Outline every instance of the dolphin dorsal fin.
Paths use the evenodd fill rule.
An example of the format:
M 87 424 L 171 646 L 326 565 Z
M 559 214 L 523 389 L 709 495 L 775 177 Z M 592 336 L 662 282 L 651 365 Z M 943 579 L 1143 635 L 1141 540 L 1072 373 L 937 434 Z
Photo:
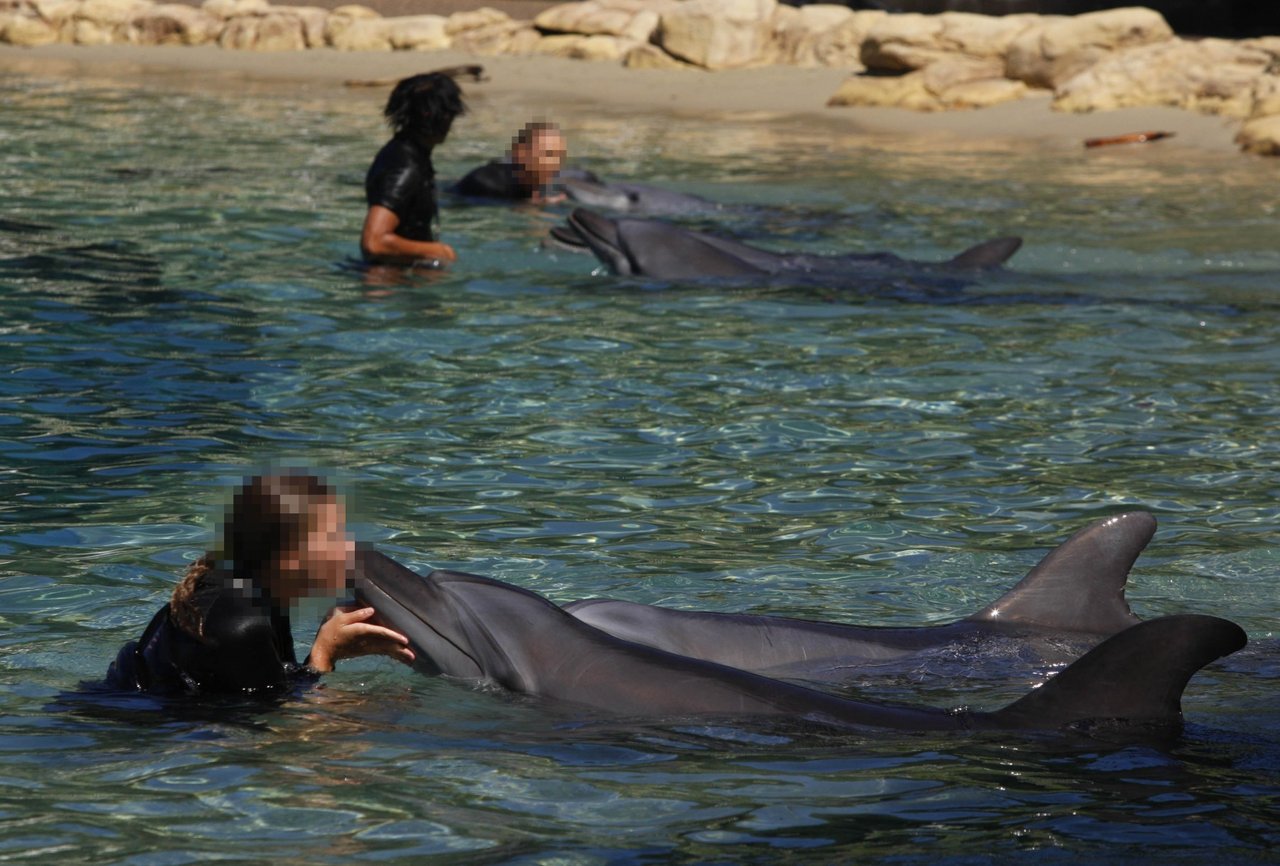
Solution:
M 1204 666 L 1247 645 L 1247 638 L 1241 627 L 1227 620 L 1205 615 L 1176 615 L 1146 621 L 1112 636 L 1032 692 L 990 716 L 998 727 L 1052 728 L 1090 720 L 1124 720 L 1134 722 L 1177 723 L 1181 722 L 1181 696 L 1190 678 Z
M 1098 520 L 1081 529 L 1052 551 L 1016 585 L 995 602 L 966 619 L 1110 635 L 1140 621 L 1130 610 L 1124 595 L 1127 576 L 1137 558 L 1153 536 L 1156 525 L 1155 518 L 1147 512 L 1134 511 Z
M 949 267 L 979 269 L 992 268 L 1002 265 L 1018 251 L 1022 244 L 1022 238 L 1015 236 L 1009 236 L 995 239 L 978 244 L 958 254 L 946 263 Z

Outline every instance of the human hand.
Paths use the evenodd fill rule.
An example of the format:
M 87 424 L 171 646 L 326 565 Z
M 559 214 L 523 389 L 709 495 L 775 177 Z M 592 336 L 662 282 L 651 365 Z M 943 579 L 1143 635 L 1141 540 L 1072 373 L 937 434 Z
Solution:
M 411 665 L 415 656 L 405 635 L 374 622 L 376 611 L 371 607 L 335 607 L 318 631 L 308 661 L 311 666 L 322 672 L 332 671 L 336 662 L 343 659 L 367 655 L 384 655 Z

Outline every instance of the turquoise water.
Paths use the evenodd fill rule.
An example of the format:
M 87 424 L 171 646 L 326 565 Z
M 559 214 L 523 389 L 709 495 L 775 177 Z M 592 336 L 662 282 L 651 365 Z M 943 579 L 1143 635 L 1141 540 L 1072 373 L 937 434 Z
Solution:
M 1280 163 L 1164 146 L 1093 152 L 999 141 L 942 147 L 915 139 L 858 136 L 816 123 L 616 116 L 559 110 L 580 164 L 613 178 L 651 180 L 739 205 L 716 220 L 723 230 L 770 246 L 832 252 L 886 249 L 933 261 L 1000 233 L 1026 237 L 1008 273 L 928 303 L 893 285 L 815 290 L 630 284 L 597 272 L 593 261 L 539 246 L 557 214 L 447 206 L 444 231 L 463 259 L 453 272 L 380 286 L 352 269 L 366 164 L 382 141 L 377 94 L 251 85 L 201 92 L 154 81 L 60 80 L 29 72 L 0 78 L 0 364 L 0 452 L 5 504 L 0 542 L 0 859 L 48 863 L 337 862 L 634 863 L 817 861 L 956 864 L 1001 861 L 1273 862 L 1279 840 L 1280 512 L 1280 254 L 1275 247 Z M 85 688 L 164 600 L 185 563 L 206 545 L 229 484 L 278 461 L 323 468 L 345 487 L 358 532 L 406 562 L 487 573 L 564 601 L 601 594 L 691 608 L 760 611 L 895 626 L 951 621 L 994 599 L 1067 534 L 1097 517 L 1139 507 L 1156 513 L 1161 528 L 1131 576 L 1129 598 L 1140 616 L 1204 611 L 1242 623 L 1251 647 L 1194 677 L 1186 693 L 1187 732 L 1168 749 L 1015 737 L 878 736 L 669 724 L 622 731 L 565 721 L 527 703 L 420 677 L 377 658 L 349 662 L 306 697 L 269 710 L 163 712 L 145 701 L 96 697 Z M 871 695 L 945 705 L 999 706 L 1031 685 L 972 676 L 904 677 L 866 686 Z M 447 178 L 496 153 L 528 107 L 480 97 L 436 162 Z M 323 610 L 317 605 L 294 618 L 303 644 Z

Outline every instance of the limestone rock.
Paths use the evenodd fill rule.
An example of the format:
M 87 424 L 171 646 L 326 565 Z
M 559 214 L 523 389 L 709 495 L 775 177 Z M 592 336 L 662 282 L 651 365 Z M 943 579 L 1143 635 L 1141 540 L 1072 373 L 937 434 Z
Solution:
M 206 0 L 200 7 L 205 13 L 224 20 L 249 15 L 257 15 L 266 14 L 269 7 L 267 0 Z
M 586 36 L 574 34 L 564 34 L 544 37 L 533 47 L 533 53 L 582 60 L 620 61 L 631 50 L 639 45 L 638 41 L 615 36 L 603 35 Z
M 773 30 L 772 19 L 778 0 L 686 0 L 663 13 L 654 39 L 667 53 L 708 69 L 722 69 L 756 65 L 766 60 L 772 49 Z
M 452 37 L 462 32 L 481 29 L 500 24 L 509 25 L 515 22 L 505 13 L 490 7 L 482 7 L 477 9 L 458 12 L 449 16 L 446 25 L 446 33 Z
M 1280 69 L 1273 63 L 1264 74 L 1255 79 L 1251 92 L 1250 108 L 1247 117 L 1251 119 L 1276 115 L 1280 115 Z
M 643 0 L 587 0 L 558 5 L 545 10 L 534 19 L 534 26 L 547 33 L 572 33 L 584 35 L 602 35 L 623 37 L 638 41 L 649 41 L 659 23 L 659 7 L 672 7 L 673 3 L 656 3 Z
M 439 15 L 417 15 L 386 19 L 392 48 L 396 50 L 411 50 L 426 51 L 446 49 L 451 45 L 452 41 L 446 31 L 447 17 Z
M 1163 105 L 1240 117 L 1248 115 L 1253 103 L 1253 86 L 1272 60 L 1269 54 L 1241 43 L 1217 39 L 1191 41 L 1176 39 L 1169 42 L 1142 46 L 1115 53 L 1064 83 L 1056 90 L 1053 107 L 1061 111 L 1083 112 L 1135 106 Z
M 880 18 L 866 33 L 861 58 L 868 68 L 880 71 L 900 72 L 923 68 L 944 58 L 959 54 L 976 58 L 1003 58 L 1013 42 L 1029 28 L 1044 20 L 1041 16 L 1030 15 L 990 16 L 965 13 L 946 13 L 939 15 L 891 15 Z
M 224 26 L 222 20 L 196 7 L 178 3 L 170 3 L 155 6 L 130 20 L 127 38 L 130 43 L 145 45 L 202 45 L 216 40 Z
M 637 46 L 627 53 L 623 60 L 623 64 L 626 68 L 639 69 L 674 69 L 691 70 L 699 68 L 687 62 L 672 56 L 656 45 L 646 43 Z
M 1236 141 L 1245 151 L 1268 156 L 1280 156 L 1280 115 L 1271 115 L 1250 120 L 1246 122 L 1236 137 Z
M 802 7 L 778 6 L 773 20 L 775 48 L 773 62 L 805 67 L 828 65 L 850 65 L 856 68 L 861 66 L 858 56 L 861 40 L 860 35 L 851 53 L 835 47 L 831 34 L 841 33 L 840 39 L 847 39 L 846 26 L 860 15 L 843 6 L 826 4 L 816 4 Z
M 376 11 L 359 5 L 344 5 L 334 9 L 326 19 L 324 34 L 325 44 L 337 47 L 338 41 L 344 41 L 344 44 L 354 44 L 355 40 L 344 40 L 343 33 L 359 22 L 366 22 L 382 18 Z M 390 49 L 390 43 L 388 38 L 386 49 Z
M 490 56 L 504 54 L 516 55 L 532 53 L 543 36 L 541 32 L 523 23 L 506 18 L 507 20 L 455 33 L 452 38 L 454 48 L 476 54 Z
M 300 17 L 289 14 L 278 14 L 273 12 L 265 15 L 250 15 L 233 18 L 226 23 L 218 39 L 219 46 L 226 49 L 264 51 L 299 51 L 308 48 L 308 40 L 303 21 Z
M 893 107 L 924 111 L 932 111 L 979 108 L 1021 98 L 1027 94 L 1026 84 L 1003 78 L 1003 63 L 998 59 L 951 56 L 922 69 L 898 76 L 850 76 L 827 102 L 828 106 L 858 106 Z
M 363 17 L 350 20 L 346 25 L 332 30 L 326 29 L 326 38 L 330 45 L 339 50 L 352 51 L 388 51 L 392 48 L 390 22 L 395 19 L 386 19 L 379 17 Z M 330 15 L 330 27 L 333 19 L 336 15 Z
M 59 31 L 57 27 L 39 17 L 14 11 L 0 12 L 0 42 L 25 47 L 33 47 L 51 44 L 59 41 Z
M 326 26 L 330 12 L 322 7 L 306 6 L 278 5 L 269 7 L 270 14 L 293 17 L 299 21 L 304 38 L 306 48 L 317 48 L 326 46 L 325 33 Z
M 1173 38 L 1173 33 L 1160 14 L 1150 9 L 1130 7 L 1068 17 L 1046 16 L 1016 37 L 1009 46 L 1006 58 L 1006 77 L 1023 81 L 1034 87 L 1055 88 L 1116 50 L 1167 41 Z

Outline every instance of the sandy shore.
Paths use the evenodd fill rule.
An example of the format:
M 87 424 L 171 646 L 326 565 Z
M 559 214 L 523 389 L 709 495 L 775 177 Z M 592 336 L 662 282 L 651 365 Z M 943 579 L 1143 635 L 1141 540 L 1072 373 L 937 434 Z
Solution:
M 106 78 L 165 86 L 211 89 L 243 87 L 247 82 L 304 89 L 311 95 L 326 89 L 344 90 L 346 81 L 392 78 L 456 64 L 482 63 L 490 79 L 484 83 L 465 85 L 473 100 L 491 96 L 528 105 L 530 114 L 573 108 L 702 116 L 755 124 L 788 118 L 831 127 L 836 132 L 934 137 L 940 146 L 958 139 L 1031 139 L 1043 146 L 1080 148 L 1086 138 L 1149 130 L 1170 131 L 1176 137 L 1154 144 L 1127 147 L 1196 148 L 1233 151 L 1238 121 L 1165 108 L 1142 108 L 1082 115 L 1052 112 L 1047 94 L 982 110 L 933 113 L 873 108 L 827 108 L 824 104 L 848 73 L 842 70 L 777 67 L 719 72 L 626 69 L 617 64 L 542 57 L 478 57 L 460 52 L 343 52 L 325 49 L 278 53 L 233 51 L 212 47 L 74 46 L 62 45 L 28 48 L 0 45 L 0 71 L 71 78 Z

